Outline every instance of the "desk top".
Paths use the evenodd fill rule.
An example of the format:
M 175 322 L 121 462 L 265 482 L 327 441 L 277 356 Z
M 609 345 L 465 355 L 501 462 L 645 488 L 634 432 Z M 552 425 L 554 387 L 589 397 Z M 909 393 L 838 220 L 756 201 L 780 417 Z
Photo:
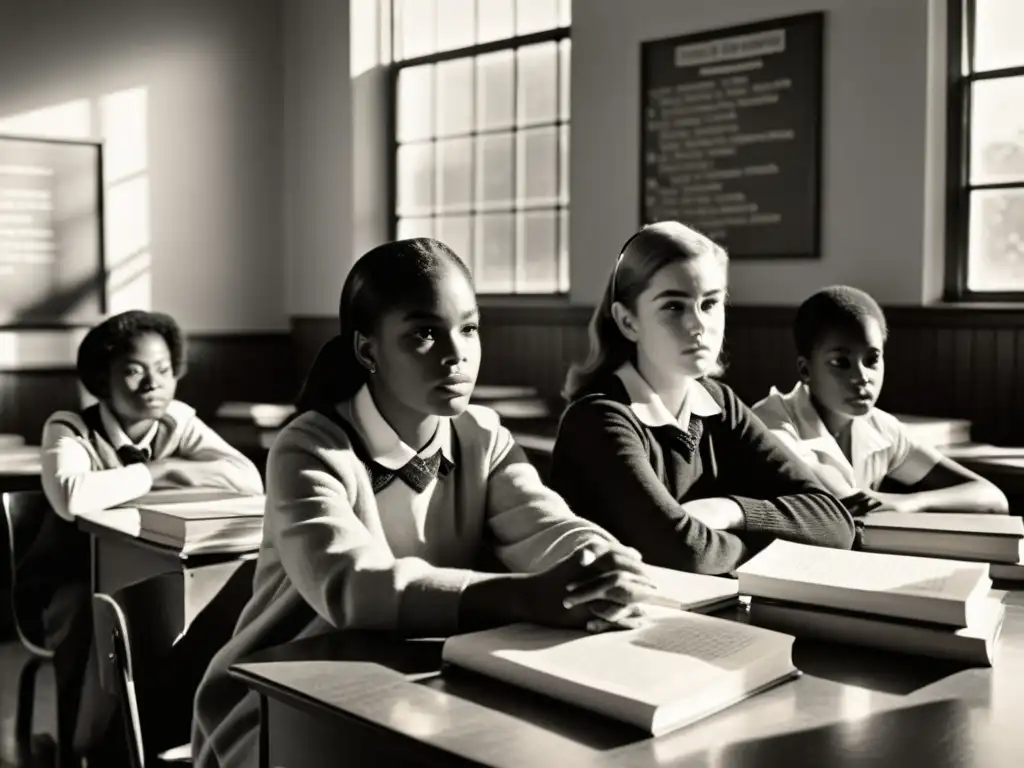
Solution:
M 440 674 L 441 640 L 399 640 L 370 633 L 334 633 L 296 642 L 265 652 L 233 667 L 234 674 L 262 693 L 304 709 L 364 721 L 464 760 L 490 766 L 554 765 L 705 766 L 827 766 L 831 767 L 928 765 L 932 768 L 1018 768 L 1024 764 L 1024 591 L 1007 594 L 1007 614 L 993 669 L 964 667 L 930 659 L 882 653 L 856 647 L 797 640 L 793 659 L 804 675 L 691 726 L 655 739 L 618 722 L 455 668 Z M 720 616 L 745 621 L 745 608 L 733 608 Z
M 41 472 L 41 449 L 37 446 L 16 445 L 0 443 L 0 476 L 39 476 Z

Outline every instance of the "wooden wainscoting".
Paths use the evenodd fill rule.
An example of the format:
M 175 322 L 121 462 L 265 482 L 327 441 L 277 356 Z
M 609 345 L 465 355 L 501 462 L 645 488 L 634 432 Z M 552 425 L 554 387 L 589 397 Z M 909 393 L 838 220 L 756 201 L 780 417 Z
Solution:
M 891 333 L 886 353 L 886 383 L 880 406 L 898 412 L 972 419 L 975 441 L 1020 445 L 1024 426 L 1024 308 L 971 307 L 893 307 L 886 310 Z M 591 312 L 589 308 L 484 308 L 482 312 L 483 363 L 480 382 L 534 385 L 547 397 L 557 397 L 569 364 L 586 354 L 586 326 Z M 729 307 L 726 349 L 728 367 L 724 379 L 749 403 L 763 397 L 772 385 L 789 388 L 795 380 L 795 352 L 790 332 L 795 307 Z
M 222 401 L 231 400 L 264 402 L 289 401 L 294 397 L 297 385 L 296 367 L 293 361 L 293 346 L 288 333 L 261 334 L 191 334 L 188 341 L 189 371 L 178 387 L 178 397 L 196 408 L 203 419 L 210 419 Z M 0 371 L 0 433 L 21 434 L 29 443 L 38 444 L 45 419 L 56 409 L 78 409 L 80 401 L 76 375 L 73 369 L 49 371 Z

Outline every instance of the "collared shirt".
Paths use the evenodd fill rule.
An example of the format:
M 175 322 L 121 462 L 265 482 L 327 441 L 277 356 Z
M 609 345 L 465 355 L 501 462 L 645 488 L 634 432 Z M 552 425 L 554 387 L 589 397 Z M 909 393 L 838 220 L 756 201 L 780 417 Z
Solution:
M 625 388 L 630 400 L 630 408 L 642 423 L 651 428 L 669 425 L 678 427 L 683 433 L 688 430 L 691 418 L 695 416 L 704 418 L 720 414 L 722 409 L 707 389 L 694 378 L 686 378 L 683 400 L 678 415 L 673 415 L 660 397 L 640 374 L 632 363 L 626 362 L 614 372 Z
M 376 502 L 386 538 L 395 556 L 400 557 L 421 554 L 431 536 L 432 510 L 436 511 L 440 508 L 433 501 L 441 501 L 445 493 L 444 485 L 436 476 L 422 493 L 418 493 L 397 477 L 376 494 Z M 418 452 L 402 440 L 379 411 L 368 388 L 364 385 L 352 400 L 339 406 L 342 416 L 348 416 L 362 439 L 370 459 L 388 469 L 397 470 L 417 456 L 426 460 L 440 449 L 444 457 L 453 462 L 451 419 L 442 417 L 434 434 L 425 447 Z
M 154 420 L 150 428 L 140 441 L 134 442 L 128 437 L 117 419 L 106 404 L 102 402 L 99 405 L 100 418 L 112 446 L 116 452 L 124 447 L 133 447 L 143 452 L 146 456 L 147 461 L 151 460 L 153 456 L 152 446 L 159 426 L 159 420 Z
M 773 387 L 768 396 L 753 407 L 755 414 L 778 436 L 815 470 L 821 480 L 832 492 L 841 497 L 847 496 L 861 489 L 876 489 L 884 478 L 890 477 L 906 485 L 917 484 L 941 459 L 937 452 L 912 440 L 899 420 L 879 408 L 873 408 L 866 415 L 854 419 L 851 425 L 851 457 L 847 457 L 826 427 L 811 400 L 809 388 L 803 383 L 798 383 L 790 393 L 783 394 Z

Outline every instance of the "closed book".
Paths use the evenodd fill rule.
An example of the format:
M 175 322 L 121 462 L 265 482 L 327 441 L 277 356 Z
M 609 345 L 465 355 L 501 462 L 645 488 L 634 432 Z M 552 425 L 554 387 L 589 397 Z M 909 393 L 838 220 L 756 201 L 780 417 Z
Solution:
M 134 503 L 139 515 L 140 537 L 169 546 L 181 548 L 183 553 L 194 553 L 202 551 L 228 551 L 243 550 L 258 546 L 261 539 L 265 498 L 261 496 L 243 496 L 233 495 L 217 499 L 215 491 L 212 498 L 154 502 L 144 497 Z
M 1005 608 L 1001 601 L 1002 594 L 992 592 L 967 628 L 955 628 L 811 607 L 795 604 L 755 599 L 750 602 L 750 621 L 756 625 L 791 634 L 797 637 L 844 643 L 906 654 L 953 660 L 970 664 L 986 666 L 992 663 L 994 647 L 1003 623 Z
M 864 550 L 871 551 L 1017 564 L 1024 556 L 1024 521 L 1019 517 L 998 514 L 873 512 L 860 518 L 864 527 L 862 545 Z
M 989 574 L 992 580 L 1014 582 L 1024 582 L 1024 565 L 1018 564 L 992 563 L 989 570 Z
M 960 627 L 970 626 L 975 614 L 981 610 L 991 585 L 987 564 L 931 558 L 832 549 L 777 540 L 738 569 L 740 594 L 834 609 Z
M 638 629 L 592 634 L 578 631 L 519 624 L 448 638 L 443 647 L 444 661 L 630 724 L 654 735 L 666 733 L 706 717 L 797 674 L 792 661 L 793 637 L 766 629 L 692 613 L 676 612 L 648 620 Z

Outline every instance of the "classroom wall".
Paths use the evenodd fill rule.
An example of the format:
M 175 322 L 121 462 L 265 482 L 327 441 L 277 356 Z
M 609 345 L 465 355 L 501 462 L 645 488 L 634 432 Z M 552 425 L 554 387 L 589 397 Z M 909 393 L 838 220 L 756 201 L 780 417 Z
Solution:
M 619 246 L 639 225 L 640 47 L 642 42 L 815 11 L 825 11 L 822 210 L 822 255 L 819 260 L 735 261 L 731 268 L 731 295 L 735 303 L 793 305 L 823 284 L 842 282 L 861 286 L 889 305 L 917 305 L 939 298 L 942 253 L 945 95 L 945 0 L 672 0 L 580 0 L 573 3 L 571 166 L 571 302 L 584 305 L 596 303 Z
M 228 382 L 234 383 L 233 396 L 274 395 L 288 348 L 284 284 L 283 192 L 284 74 L 281 0 L 89 0 L 85 2 L 0 0 L 0 132 L 101 139 L 105 142 L 106 238 L 110 311 L 149 307 L 173 313 L 193 338 L 194 387 L 183 381 L 183 393 L 198 399 L 204 411 L 228 394 Z M 78 403 L 72 372 L 77 335 L 57 330 L 0 334 L 0 431 L 18 431 L 35 440 L 46 411 Z
M 105 139 L 108 266 L 112 267 L 112 311 L 147 304 L 176 315 L 188 330 L 200 332 L 250 332 L 286 328 L 282 282 L 282 142 L 283 86 L 280 0 L 93 0 L 77 3 L 48 0 L 4 1 L 0 18 L 0 119 L 0 129 L 41 132 L 68 137 Z

